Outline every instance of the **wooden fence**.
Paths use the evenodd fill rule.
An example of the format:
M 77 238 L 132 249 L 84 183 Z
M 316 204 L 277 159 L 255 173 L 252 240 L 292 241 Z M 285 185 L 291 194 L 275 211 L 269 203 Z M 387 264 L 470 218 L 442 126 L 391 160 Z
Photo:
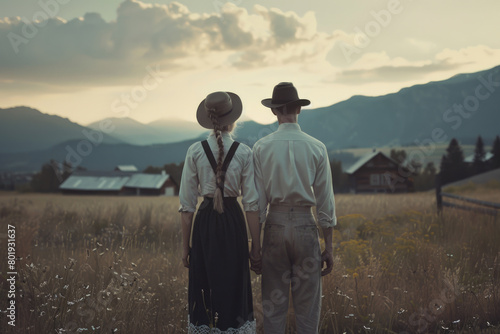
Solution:
M 495 217 L 499 214 L 500 207 L 500 203 L 491 202 L 479 200 L 462 196 L 449 193 L 442 192 L 441 183 L 438 175 L 436 178 L 436 199 L 438 212 L 442 212 L 443 207 L 447 207 L 470 211 L 491 215 Z M 473 206 L 443 201 L 443 197 L 452 199 L 464 202 L 469 203 L 475 204 L 477 206 Z

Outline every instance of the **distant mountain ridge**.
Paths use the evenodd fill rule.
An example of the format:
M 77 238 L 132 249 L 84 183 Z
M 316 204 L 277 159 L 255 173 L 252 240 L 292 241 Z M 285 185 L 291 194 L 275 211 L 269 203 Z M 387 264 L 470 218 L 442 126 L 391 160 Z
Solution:
M 473 144 L 479 134 L 487 142 L 491 142 L 495 136 L 500 134 L 500 65 L 489 70 L 473 73 L 457 75 L 446 80 L 403 88 L 399 92 L 376 97 L 354 96 L 349 99 L 330 106 L 313 110 L 303 110 L 299 117 L 299 124 L 304 131 L 325 143 L 330 153 L 347 148 L 380 147 L 408 145 L 427 145 L 448 143 L 451 138 L 457 138 L 461 143 Z M 81 166 L 94 169 L 108 169 L 117 164 L 134 164 L 141 168 L 151 165 L 160 166 L 167 163 L 183 161 L 186 151 L 190 144 L 202 137 L 206 137 L 206 132 L 179 143 L 158 144 L 141 146 L 126 144 L 127 138 L 118 125 L 109 138 L 102 144 L 93 148 L 92 153 L 82 158 Z M 44 142 L 45 148 L 34 149 L 29 152 L 13 152 L 12 148 L 17 147 L 17 143 L 9 143 L 7 136 L 1 130 L 0 170 L 38 170 L 43 163 L 52 158 L 62 160 L 68 155 L 68 147 L 75 149 L 80 137 L 54 143 L 52 147 L 47 148 L 47 143 L 25 129 L 18 129 L 11 124 L 10 134 L 22 133 L 26 141 L 22 147 L 28 147 L 28 137 L 34 142 L 40 140 L 39 146 Z M 240 122 L 233 136 L 238 140 L 251 146 L 259 139 L 277 129 L 277 123 L 263 125 L 252 121 Z M 143 129 L 132 121 L 123 119 L 123 130 L 130 126 L 136 138 Z M 70 134 L 80 133 L 83 127 L 65 120 L 71 124 Z M 5 129 L 4 123 L 3 110 L 0 110 L 0 130 Z M 28 124 L 32 127 L 37 123 L 30 120 Z M 117 125 L 122 120 L 114 120 Z M 30 110 L 36 116 L 37 111 Z M 67 122 L 63 126 L 70 126 Z
M 11 153 L 28 152 L 47 149 L 62 142 L 77 139 L 85 139 L 89 136 L 91 136 L 91 132 L 88 128 L 56 115 L 49 115 L 28 107 L 13 107 L 15 108 L 0 109 L 0 153 Z M 123 141 L 103 133 L 102 144 L 115 144 L 120 143 Z
M 363 147 L 376 147 L 406 145 L 419 145 L 423 142 L 433 141 L 433 131 L 441 128 L 443 141 L 447 142 L 454 136 L 463 143 L 473 144 L 479 134 L 487 141 L 492 141 L 495 136 L 500 134 L 500 66 L 488 70 L 475 73 L 457 75 L 446 80 L 403 88 L 399 92 L 376 97 L 356 96 L 330 106 L 313 110 L 303 110 L 299 117 L 299 124 L 303 130 L 325 143 L 329 150 Z M 237 137 L 251 144 L 260 137 L 255 135 L 260 132 L 267 133 L 263 129 L 273 130 L 278 124 L 258 127 L 249 123 L 247 127 L 245 123 L 237 130 Z M 477 97 L 477 91 L 481 96 Z
M 178 142 L 197 137 L 203 133 L 205 129 L 200 128 L 197 123 L 180 120 L 168 120 L 164 119 L 155 121 L 145 124 L 141 123 L 130 118 L 109 118 L 89 124 L 88 127 L 98 130 L 102 122 L 109 122 L 114 125 L 112 135 L 123 142 L 135 145 L 142 145 L 161 144 L 174 142 Z

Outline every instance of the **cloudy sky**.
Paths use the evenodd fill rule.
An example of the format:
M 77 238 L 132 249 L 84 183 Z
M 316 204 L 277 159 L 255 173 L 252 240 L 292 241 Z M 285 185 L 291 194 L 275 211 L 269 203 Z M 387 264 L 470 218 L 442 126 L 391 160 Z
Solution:
M 500 1 L 496 0 L 331 0 L 286 1 L 220 0 L 141 1 L 135 0 L 18 0 L 0 2 L 0 108 L 25 105 L 84 124 L 108 117 L 130 117 L 144 123 L 161 118 L 178 118 L 194 120 L 196 107 L 208 93 L 219 90 L 232 91 L 242 96 L 245 117 L 264 123 L 273 121 L 272 114 L 260 104 L 260 100 L 271 96 L 273 86 L 282 81 L 293 81 L 301 97 L 311 99 L 313 108 L 330 105 L 356 95 L 378 95 L 390 93 L 411 85 L 445 79 L 459 73 L 479 71 L 500 65 Z

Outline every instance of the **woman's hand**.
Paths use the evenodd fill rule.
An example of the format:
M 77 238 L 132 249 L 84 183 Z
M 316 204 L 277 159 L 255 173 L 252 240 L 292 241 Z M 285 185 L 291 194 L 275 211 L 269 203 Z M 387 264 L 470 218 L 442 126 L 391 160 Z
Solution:
M 184 249 L 183 253 L 182 260 L 184 267 L 189 268 L 189 260 L 190 248 L 186 249 Z
M 191 227 L 194 213 L 192 212 L 181 212 L 182 229 L 183 245 L 183 253 L 182 260 L 184 267 L 189 268 L 190 256 L 190 249 L 189 245 L 190 243 Z
M 252 242 L 251 250 L 249 255 L 251 264 L 250 269 L 254 271 L 257 274 L 261 274 L 262 270 L 262 260 L 260 240 L 260 234 L 261 226 L 259 222 L 259 211 L 247 211 L 246 214 L 247 221 L 249 228 L 251 236 Z
M 261 249 L 260 244 L 256 244 L 252 243 L 252 245 L 250 253 L 250 262 L 251 264 L 250 269 L 256 273 L 258 275 L 262 273 L 262 260 Z

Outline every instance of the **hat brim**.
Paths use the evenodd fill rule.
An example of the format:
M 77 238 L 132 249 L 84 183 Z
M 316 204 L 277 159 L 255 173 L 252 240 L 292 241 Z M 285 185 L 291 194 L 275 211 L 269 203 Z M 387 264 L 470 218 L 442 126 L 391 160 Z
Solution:
M 232 104 L 232 110 L 228 115 L 218 118 L 220 126 L 229 125 L 233 123 L 241 116 L 242 112 L 242 102 L 240 98 L 237 94 L 229 92 L 225 92 L 230 96 Z M 205 98 L 199 105 L 197 111 L 197 120 L 199 124 L 203 127 L 207 129 L 213 129 L 214 127 L 212 122 L 208 115 L 208 114 L 205 108 Z
M 277 104 L 273 104 L 272 102 L 272 98 L 268 98 L 261 101 L 262 105 L 269 108 L 278 108 L 287 105 L 291 104 L 295 104 L 299 106 L 306 106 L 310 104 L 310 100 L 305 99 L 301 99 L 290 101 L 285 103 Z

